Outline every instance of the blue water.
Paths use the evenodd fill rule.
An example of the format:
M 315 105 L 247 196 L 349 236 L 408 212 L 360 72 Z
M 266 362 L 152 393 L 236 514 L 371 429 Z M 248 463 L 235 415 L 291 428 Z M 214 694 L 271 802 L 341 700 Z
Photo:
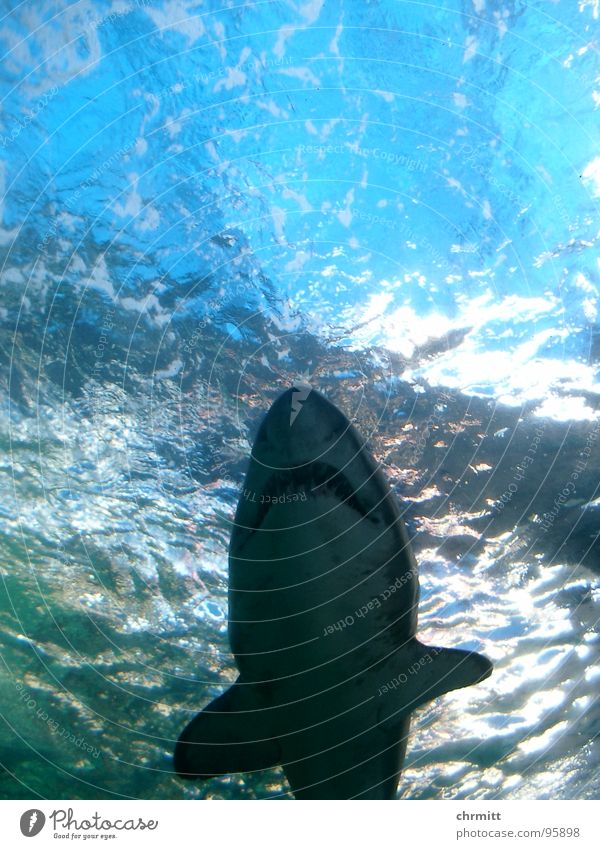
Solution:
M 495 674 L 481 686 L 446 696 L 417 715 L 399 795 L 406 798 L 599 798 L 598 696 L 600 387 L 598 209 L 600 196 L 598 2 L 480 0 L 274 3 L 80 2 L 0 3 L 0 181 L 1 323 L 0 612 L 0 797 L 67 798 L 277 798 L 288 791 L 280 770 L 184 786 L 170 771 L 173 742 L 189 718 L 236 675 L 226 636 L 228 537 L 250 447 L 260 417 L 280 390 L 302 376 L 355 418 L 403 503 L 421 569 L 423 642 L 482 650 L 495 661 Z

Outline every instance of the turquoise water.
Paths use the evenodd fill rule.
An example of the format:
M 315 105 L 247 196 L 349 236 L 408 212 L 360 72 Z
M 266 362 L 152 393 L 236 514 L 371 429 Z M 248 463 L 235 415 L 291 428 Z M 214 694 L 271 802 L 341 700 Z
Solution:
M 399 795 L 406 798 L 598 798 L 600 788 L 598 680 L 600 582 L 598 237 L 600 69 L 597 2 L 418 2 L 205 4 L 133 1 L 2 3 L 0 29 L 2 110 L 0 114 L 1 389 L 0 616 L 0 796 L 4 798 L 279 798 L 288 791 L 279 770 L 184 785 L 171 772 L 172 744 L 189 718 L 236 676 L 227 641 L 227 543 L 252 439 L 261 416 L 279 392 L 301 375 L 357 420 L 404 505 L 421 571 L 421 634 L 424 642 L 480 650 L 495 661 L 495 674 L 484 683 L 431 704 L 416 717 Z

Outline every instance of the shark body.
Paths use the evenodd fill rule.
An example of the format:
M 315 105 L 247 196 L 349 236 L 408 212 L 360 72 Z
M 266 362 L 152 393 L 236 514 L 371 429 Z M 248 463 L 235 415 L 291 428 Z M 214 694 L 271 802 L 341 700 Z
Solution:
M 474 652 L 425 646 L 416 639 L 419 588 L 416 564 L 396 499 L 362 438 L 343 413 L 316 391 L 301 387 L 288 390 L 273 403 L 257 434 L 243 491 L 239 501 L 230 542 L 229 637 L 240 675 L 236 682 L 191 721 L 180 736 L 174 755 L 175 770 L 185 778 L 203 778 L 282 765 L 294 795 L 297 799 L 394 799 L 406 748 L 411 711 L 450 690 L 477 683 L 492 673 L 490 660 Z

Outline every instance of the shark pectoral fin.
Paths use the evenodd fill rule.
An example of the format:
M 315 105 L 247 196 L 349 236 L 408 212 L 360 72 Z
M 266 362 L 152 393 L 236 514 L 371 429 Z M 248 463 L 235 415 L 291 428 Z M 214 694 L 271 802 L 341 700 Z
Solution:
M 264 714 L 260 704 L 252 692 L 252 685 L 239 683 L 239 679 L 226 692 L 214 700 L 187 725 L 176 744 L 174 755 L 174 770 L 183 778 L 208 778 L 229 773 L 259 770 L 273 766 L 280 762 L 281 754 L 279 743 L 264 733 Z
M 404 656 L 406 667 L 379 689 L 379 696 L 383 696 L 378 712 L 378 723 L 385 728 L 392 728 L 418 707 L 450 691 L 479 683 L 491 675 L 493 664 L 485 657 L 475 652 L 426 646 L 414 640 Z
M 423 704 L 453 690 L 476 684 L 484 680 L 492 673 L 493 665 L 486 657 L 475 652 L 460 650 L 425 646 L 419 643 L 418 659 L 409 667 L 420 680 L 420 694 L 418 698 L 418 705 Z

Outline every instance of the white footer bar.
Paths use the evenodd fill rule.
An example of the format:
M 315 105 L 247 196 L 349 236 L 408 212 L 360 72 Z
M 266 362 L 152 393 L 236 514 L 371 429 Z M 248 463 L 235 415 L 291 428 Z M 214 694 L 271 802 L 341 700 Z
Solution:
M 242 801 L 221 802 L 195 801 L 0 801 L 0 831 L 3 847 L 85 845 L 140 846 L 167 849 L 213 849 L 242 847 L 246 849 L 343 849 L 347 847 L 403 849 L 414 847 L 473 847 L 477 849 L 488 846 L 541 847 L 549 849 L 596 849 L 600 846 L 600 801 L 486 801 L 308 802 L 269 803 Z

